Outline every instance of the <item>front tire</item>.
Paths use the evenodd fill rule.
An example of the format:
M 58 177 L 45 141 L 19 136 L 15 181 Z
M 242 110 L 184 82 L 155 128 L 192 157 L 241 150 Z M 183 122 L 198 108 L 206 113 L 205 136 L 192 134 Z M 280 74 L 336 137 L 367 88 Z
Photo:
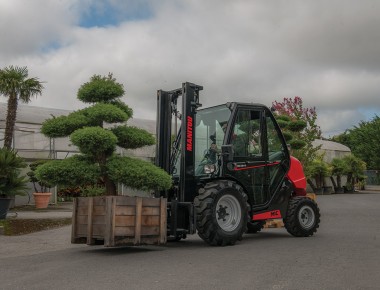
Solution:
M 241 186 L 231 181 L 216 181 L 209 183 L 199 191 L 199 195 L 195 198 L 194 203 L 197 215 L 197 221 L 196 223 L 198 234 L 204 241 L 211 245 L 218 246 L 234 245 L 237 241 L 242 239 L 243 234 L 247 229 L 248 216 L 247 197 Z
M 299 237 L 306 237 L 311 236 L 316 232 L 319 227 L 320 219 L 320 212 L 318 207 L 316 203 L 312 200 L 306 197 L 295 197 L 290 199 L 287 211 L 287 214 L 284 220 L 284 225 L 288 232 L 294 236 Z

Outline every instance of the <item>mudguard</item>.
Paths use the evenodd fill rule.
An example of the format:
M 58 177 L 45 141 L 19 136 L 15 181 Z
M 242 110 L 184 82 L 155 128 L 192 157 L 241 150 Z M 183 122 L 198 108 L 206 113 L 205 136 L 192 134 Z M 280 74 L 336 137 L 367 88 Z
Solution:
M 294 192 L 296 196 L 305 196 L 306 194 L 306 188 L 307 184 L 306 179 L 301 162 L 296 158 L 292 156 L 291 155 L 290 160 L 291 162 L 289 171 L 287 175 L 287 177 L 292 184 L 294 188 Z

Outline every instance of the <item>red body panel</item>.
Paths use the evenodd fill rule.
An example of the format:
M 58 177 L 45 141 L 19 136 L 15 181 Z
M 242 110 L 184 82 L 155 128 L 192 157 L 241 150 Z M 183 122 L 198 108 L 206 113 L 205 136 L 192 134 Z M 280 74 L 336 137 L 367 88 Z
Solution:
M 307 184 L 306 179 L 301 162 L 296 158 L 292 156 L 290 157 L 291 162 L 290 169 L 287 175 L 288 179 L 292 182 L 296 196 L 305 196 L 306 194 L 306 188 Z
M 274 219 L 278 219 L 282 218 L 280 211 L 281 210 L 271 210 L 273 211 L 262 212 L 264 213 L 255 214 L 253 215 L 252 220 L 261 220 Z

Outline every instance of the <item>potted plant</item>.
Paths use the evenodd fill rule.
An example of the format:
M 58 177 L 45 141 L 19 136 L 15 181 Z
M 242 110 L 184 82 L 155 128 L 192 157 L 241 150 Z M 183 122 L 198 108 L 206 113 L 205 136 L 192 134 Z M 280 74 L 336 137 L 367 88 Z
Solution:
M 34 196 L 35 203 L 35 207 L 38 208 L 47 208 L 52 194 L 50 191 L 51 185 L 45 181 L 40 181 L 42 180 L 38 179 L 35 173 L 37 167 L 47 162 L 43 160 L 41 160 L 30 163 L 29 166 L 30 170 L 27 174 L 29 178 L 30 182 L 32 182 L 34 190 L 33 196 Z
M 324 187 L 325 183 L 324 178 L 328 176 L 329 174 L 329 165 L 320 158 L 318 158 L 313 160 L 309 166 L 308 170 L 311 177 L 314 178 L 315 182 L 315 186 L 313 189 L 316 194 L 323 194 L 324 192 Z
M 330 178 L 333 184 L 335 193 L 343 193 L 344 191 L 343 187 L 342 186 L 342 177 L 344 174 L 346 170 L 346 164 L 343 159 L 339 158 L 334 158 L 331 163 L 331 173 L 332 173 Z M 334 176 L 336 177 L 336 181 L 335 183 Z
M 132 110 L 120 99 L 124 94 L 123 84 L 117 83 L 111 74 L 104 77 L 96 75 L 78 89 L 78 99 L 91 105 L 83 109 L 73 112 L 68 115 L 45 120 L 42 125 L 41 132 L 46 136 L 53 138 L 69 136 L 70 140 L 78 149 L 81 153 L 61 160 L 50 160 L 36 168 L 36 177 L 40 180 L 64 187 L 86 187 L 81 194 L 87 197 L 79 197 L 74 199 L 72 242 L 82 241 L 84 237 L 87 243 L 93 243 L 95 239 L 103 240 L 105 245 L 113 245 L 115 241 L 129 243 L 129 239 L 121 238 L 120 231 L 114 232 L 119 226 L 126 227 L 124 219 L 117 218 L 119 211 L 115 208 L 122 204 L 140 206 L 143 198 L 119 195 L 118 190 L 118 184 L 122 184 L 130 188 L 152 192 L 169 189 L 172 184 L 172 177 L 160 168 L 149 162 L 139 159 L 116 154 L 116 147 L 127 149 L 135 149 L 145 146 L 155 144 L 155 139 L 150 133 L 142 129 L 125 125 L 132 115 Z M 164 207 L 163 215 L 157 218 L 162 220 L 162 229 L 166 231 L 165 225 L 166 217 L 166 199 L 150 198 L 146 197 L 146 203 Z M 136 209 L 133 214 L 137 217 L 141 217 L 142 211 Z M 83 227 L 89 229 L 82 232 Z M 88 217 L 83 218 L 82 212 Z M 136 231 L 136 237 L 141 235 Z M 136 217 L 136 221 L 142 220 Z
M 364 173 L 365 168 L 366 170 L 366 163 L 357 157 L 352 154 L 344 157 L 343 156 L 343 160 L 346 165 L 344 173 L 347 175 L 347 182 L 345 188 L 345 192 L 353 192 L 355 184 L 361 179 L 363 179 Z
M 5 148 L 1 148 L 0 151 L 0 219 L 5 219 L 11 202 L 15 195 L 25 195 L 27 187 L 27 181 L 26 177 L 21 175 L 21 169 L 26 167 L 26 164 L 22 158 L 18 156 L 16 151 Z

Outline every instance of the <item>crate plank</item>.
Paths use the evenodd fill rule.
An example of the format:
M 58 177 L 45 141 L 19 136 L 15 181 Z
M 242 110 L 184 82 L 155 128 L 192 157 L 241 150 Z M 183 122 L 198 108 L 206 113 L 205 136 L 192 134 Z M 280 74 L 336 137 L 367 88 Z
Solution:
M 160 238 L 160 244 L 165 244 L 167 241 L 167 232 L 166 227 L 167 229 L 167 200 L 163 198 L 161 198 L 160 201 L 160 235 L 159 240 Z
M 136 210 L 135 229 L 135 239 L 134 243 L 137 244 L 139 244 L 141 240 L 141 224 L 142 218 L 141 220 L 142 207 L 142 203 L 143 201 L 141 197 L 137 197 L 136 200 Z
M 77 207 L 77 208 L 76 212 L 78 216 L 80 215 L 87 216 L 88 212 L 88 208 L 86 207 Z
M 142 215 L 145 216 L 159 216 L 160 214 L 160 207 L 156 206 L 158 207 L 143 207 L 142 211 Z
M 94 215 L 103 215 L 104 217 L 105 213 L 106 209 L 105 210 L 105 205 L 94 205 L 93 211 Z
M 114 246 L 114 222 L 115 214 L 114 216 L 115 204 L 115 199 L 112 197 L 106 199 L 106 216 L 105 220 L 106 222 L 105 231 L 104 244 L 108 246 Z
M 72 243 L 76 243 L 77 241 L 76 237 L 77 227 L 78 226 L 77 221 L 77 206 L 78 202 L 76 198 L 73 202 L 73 207 L 72 224 L 71 241 Z
M 135 216 L 136 214 L 135 205 L 133 206 L 117 205 L 115 211 L 115 215 L 119 216 L 123 215 L 128 216 Z
M 136 221 L 136 217 L 134 216 L 115 216 L 115 226 L 135 226 Z
M 160 217 L 158 216 L 141 216 L 142 220 L 141 222 L 143 227 L 146 226 L 160 226 Z
M 88 202 L 88 207 L 87 224 L 87 244 L 90 245 L 94 242 L 92 237 L 93 231 L 93 205 L 94 199 L 89 199 Z
M 159 207 L 160 205 L 160 200 L 162 199 L 158 198 L 145 198 L 142 200 L 143 204 L 141 204 L 145 207 Z

